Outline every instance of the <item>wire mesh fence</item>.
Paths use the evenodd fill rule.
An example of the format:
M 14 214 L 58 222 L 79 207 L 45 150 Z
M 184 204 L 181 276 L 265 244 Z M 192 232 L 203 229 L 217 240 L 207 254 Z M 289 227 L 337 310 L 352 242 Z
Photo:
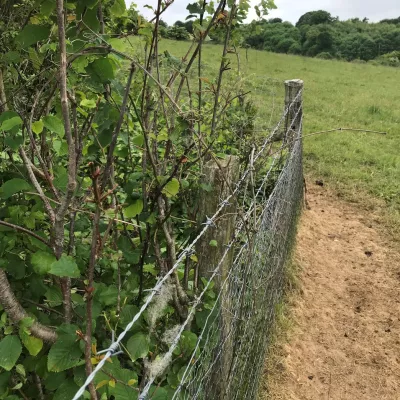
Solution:
M 297 216 L 302 203 L 303 189 L 301 129 L 298 129 L 294 145 L 272 192 L 267 199 L 263 198 L 264 206 L 259 213 L 257 233 L 238 247 L 236 258 L 229 275 L 221 289 L 219 299 L 203 331 L 202 344 L 203 349 L 196 357 L 196 351 L 190 363 L 173 398 L 180 399 L 256 399 L 260 376 L 262 375 L 265 353 L 270 339 L 276 308 L 281 299 L 284 279 L 284 268 L 294 241 Z
M 168 351 L 144 362 L 146 369 L 138 391 L 132 392 L 132 398 L 147 399 L 155 398 L 162 392 L 163 382 L 168 382 L 169 392 L 165 394 L 166 399 L 176 399 L 239 400 L 256 398 L 261 374 L 277 307 L 281 299 L 284 283 L 285 267 L 294 241 L 297 217 L 302 204 L 303 190 L 302 145 L 302 82 L 289 80 L 286 84 L 287 94 L 285 110 L 278 122 L 258 148 L 254 147 L 247 165 L 227 197 L 222 199 L 213 216 L 207 218 L 197 237 L 180 253 L 173 268 L 161 278 L 151 291 L 139 311 L 109 348 L 102 351 L 102 358 L 73 399 L 80 399 L 86 388 L 100 373 L 107 360 L 121 351 L 124 338 L 143 314 L 149 311 L 168 289 L 175 272 L 195 253 L 196 245 L 209 230 L 218 229 L 216 222 L 231 203 L 241 204 L 234 218 L 235 230 L 222 245 L 224 249 L 219 260 L 208 266 L 209 274 L 202 281 L 203 285 L 193 298 L 186 318 L 173 328 L 160 333 L 168 345 Z M 190 329 L 195 322 L 201 328 L 193 341 Z M 231 256 L 234 261 L 226 271 L 222 267 Z M 278 132 L 281 140 L 277 143 Z

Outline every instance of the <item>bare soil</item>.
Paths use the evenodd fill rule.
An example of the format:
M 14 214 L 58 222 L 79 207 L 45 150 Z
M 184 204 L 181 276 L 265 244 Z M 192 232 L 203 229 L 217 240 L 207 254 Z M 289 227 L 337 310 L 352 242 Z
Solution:
M 369 400 L 400 400 L 400 252 L 377 224 L 373 215 L 328 193 L 326 189 L 311 182 L 308 186 L 308 201 L 310 209 L 304 211 L 300 225 L 295 259 L 300 268 L 300 293 L 294 296 L 290 317 L 293 321 L 288 341 L 277 345 L 273 364 L 268 364 L 266 382 L 269 388 L 261 398 L 266 399 L 305 400 L 328 399 Z

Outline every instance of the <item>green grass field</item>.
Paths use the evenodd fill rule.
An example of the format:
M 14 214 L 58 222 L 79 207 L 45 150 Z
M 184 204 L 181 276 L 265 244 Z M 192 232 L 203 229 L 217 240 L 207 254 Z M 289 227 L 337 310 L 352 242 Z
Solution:
M 304 98 L 304 134 L 341 127 L 383 131 L 388 135 L 369 133 L 341 132 L 314 136 L 305 139 L 305 159 L 306 171 L 309 176 L 323 179 L 327 184 L 349 200 L 358 202 L 374 211 L 374 207 L 379 209 L 381 215 L 385 215 L 386 225 L 394 234 L 400 227 L 400 69 L 361 64 L 322 60 L 250 50 L 246 61 L 246 50 L 240 50 L 241 70 L 244 76 L 250 79 L 264 80 L 268 86 L 268 78 L 280 80 L 299 78 L 304 80 L 305 87 Z M 217 70 L 220 62 L 221 46 L 210 44 L 204 47 L 203 58 L 206 67 L 211 74 Z M 163 40 L 162 47 L 177 57 L 181 57 L 189 46 L 188 42 L 178 42 Z M 276 96 L 276 107 L 281 113 L 283 101 L 283 91 Z M 266 86 L 264 107 L 271 108 L 271 96 Z M 263 104 L 263 94 L 257 91 L 256 95 L 257 105 Z M 232 68 L 236 68 L 236 57 L 232 55 Z

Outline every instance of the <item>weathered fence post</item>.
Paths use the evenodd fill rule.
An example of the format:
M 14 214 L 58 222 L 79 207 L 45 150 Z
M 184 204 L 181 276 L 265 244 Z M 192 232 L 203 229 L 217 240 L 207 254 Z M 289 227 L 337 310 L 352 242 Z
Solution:
M 225 206 L 214 224 L 204 235 L 196 247 L 196 251 L 198 260 L 198 267 L 199 276 L 207 279 L 212 275 L 213 271 L 223 256 L 227 245 L 231 239 L 234 231 L 236 207 L 237 206 L 233 198 L 229 205 Z M 239 171 L 239 159 L 235 156 L 230 156 L 223 160 L 219 160 L 217 164 L 213 159 L 206 163 L 203 173 L 204 175 L 203 183 L 212 188 L 210 192 L 203 191 L 199 201 L 199 220 L 204 221 L 206 217 L 212 216 L 218 208 L 223 200 L 234 190 L 234 186 L 238 179 Z M 232 254 L 229 254 L 224 260 L 220 267 L 220 271 L 215 280 L 217 289 L 219 289 L 221 284 L 225 279 L 230 266 L 232 263 Z
M 220 266 L 215 280 L 216 293 L 222 291 L 220 298 L 219 328 L 220 334 L 219 338 L 222 348 L 222 352 L 214 365 L 209 384 L 205 389 L 205 398 L 211 400 L 222 400 L 226 389 L 228 385 L 229 371 L 232 359 L 233 346 L 232 339 L 229 334 L 232 324 L 232 317 L 230 313 L 229 280 L 225 282 L 233 262 L 233 251 L 231 249 Z M 235 199 L 234 198 L 226 205 L 214 223 L 216 225 L 209 228 L 196 247 L 196 252 L 198 260 L 198 275 L 207 279 L 211 276 L 214 270 L 218 265 L 227 249 L 226 245 L 232 240 L 235 227 L 237 207 Z M 239 158 L 235 156 L 230 156 L 223 160 L 219 160 L 217 164 L 213 159 L 205 164 L 203 183 L 212 186 L 211 192 L 203 192 L 199 201 L 199 215 L 202 220 L 213 215 L 225 198 L 231 194 L 239 177 Z
M 285 81 L 285 109 L 291 107 L 286 117 L 285 126 L 285 136 L 284 141 L 289 144 L 289 148 L 292 148 L 293 144 L 294 137 L 296 133 L 300 127 L 302 116 L 302 94 L 299 95 L 299 92 L 303 89 L 304 83 L 301 79 L 294 79 Z

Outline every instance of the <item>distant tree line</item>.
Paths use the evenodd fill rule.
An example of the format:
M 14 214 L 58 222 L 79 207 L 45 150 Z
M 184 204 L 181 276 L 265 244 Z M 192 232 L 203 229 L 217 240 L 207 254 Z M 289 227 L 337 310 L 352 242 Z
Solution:
M 338 17 L 333 17 L 329 12 L 322 10 L 308 12 L 301 16 L 295 25 L 279 18 L 255 20 L 248 24 L 238 23 L 232 29 L 231 36 L 237 44 L 244 47 L 270 51 L 279 53 L 294 54 L 325 59 L 338 59 L 361 62 L 370 62 L 393 66 L 400 66 L 400 17 L 392 19 L 385 19 L 377 23 L 370 23 L 368 19 L 355 18 L 344 21 L 340 21 Z M 165 21 L 159 20 L 159 32 L 162 37 L 175 40 L 187 40 L 192 37 L 194 26 L 194 20 L 176 21 L 171 27 Z M 115 18 L 112 22 L 112 30 L 116 32 L 127 31 L 134 33 L 141 27 L 139 21 L 145 19 L 137 13 L 136 7 L 131 7 L 123 18 Z M 224 28 L 217 27 L 209 34 L 214 43 L 221 43 L 225 33 Z M 105 14 L 106 22 L 109 16 Z
M 235 35 L 242 46 L 279 53 L 294 54 L 327 59 L 339 59 L 364 62 L 371 61 L 385 65 L 400 66 L 400 18 L 382 20 L 378 23 L 370 23 L 367 18 L 361 19 L 355 18 L 341 22 L 338 17 L 334 17 L 327 11 L 319 10 L 308 12 L 300 17 L 299 21 L 294 25 L 279 18 L 275 18 L 267 20 L 263 19 L 246 24 L 237 25 L 235 29 Z M 179 40 L 186 39 L 193 30 L 193 21 L 178 21 L 171 27 L 166 26 L 162 36 Z M 214 42 L 219 43 L 222 36 L 217 29 L 210 35 Z
M 341 21 L 325 11 L 320 10 L 307 13 L 300 17 L 295 26 L 278 18 L 267 20 L 256 21 L 240 27 L 244 43 L 253 48 L 282 53 L 288 53 L 328 59 L 333 58 L 344 59 L 349 61 L 356 60 L 370 61 L 385 56 L 386 58 L 395 57 L 400 50 L 400 18 L 384 20 L 378 23 L 369 23 L 367 18 L 362 19 L 356 18 L 345 21 Z

